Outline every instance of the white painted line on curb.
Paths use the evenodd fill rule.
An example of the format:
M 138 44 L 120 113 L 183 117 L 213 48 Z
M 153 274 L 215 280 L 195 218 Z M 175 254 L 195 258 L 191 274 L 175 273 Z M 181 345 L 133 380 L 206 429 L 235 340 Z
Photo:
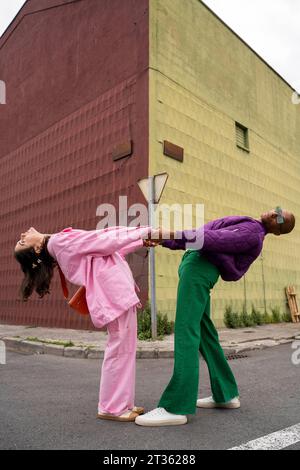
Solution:
M 300 442 L 300 423 L 295 425 L 273 433 L 267 435 L 262 437 L 248 442 L 239 446 L 228 449 L 229 450 L 279 450 Z

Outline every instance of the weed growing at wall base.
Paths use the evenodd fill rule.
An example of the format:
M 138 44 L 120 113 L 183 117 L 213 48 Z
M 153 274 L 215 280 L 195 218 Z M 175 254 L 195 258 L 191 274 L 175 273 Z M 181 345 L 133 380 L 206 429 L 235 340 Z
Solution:
M 225 310 L 224 319 L 225 327 L 230 328 L 251 327 L 266 324 L 285 322 L 291 322 L 291 316 L 287 313 L 281 314 L 280 309 L 278 306 L 271 308 L 271 315 L 267 312 L 261 314 L 252 303 L 252 311 L 249 315 L 244 307 L 243 310 L 240 314 L 238 312 L 234 311 L 231 305 L 228 305 Z
M 138 340 L 151 340 L 151 307 L 148 301 L 144 309 L 138 312 Z M 167 314 L 157 313 L 157 331 L 158 339 L 162 340 L 165 335 L 170 335 L 174 330 L 174 322 L 168 320 Z

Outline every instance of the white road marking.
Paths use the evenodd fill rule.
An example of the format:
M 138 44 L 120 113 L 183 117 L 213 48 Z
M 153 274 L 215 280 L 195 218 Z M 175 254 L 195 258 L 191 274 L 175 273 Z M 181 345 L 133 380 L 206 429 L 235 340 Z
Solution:
M 267 435 L 257 439 L 248 442 L 239 446 L 228 449 L 229 450 L 279 450 L 300 442 L 300 423 L 295 425 L 273 433 Z

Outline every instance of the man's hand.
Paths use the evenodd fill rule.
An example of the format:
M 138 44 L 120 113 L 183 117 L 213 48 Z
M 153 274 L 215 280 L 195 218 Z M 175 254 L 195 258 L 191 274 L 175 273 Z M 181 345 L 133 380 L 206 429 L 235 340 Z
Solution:
M 148 238 L 148 240 L 152 240 L 156 242 L 157 244 L 161 244 L 164 240 L 173 240 L 175 237 L 175 233 L 171 231 L 170 232 L 166 231 L 163 230 L 163 228 L 160 228 L 156 229 L 152 229 L 152 232 Z

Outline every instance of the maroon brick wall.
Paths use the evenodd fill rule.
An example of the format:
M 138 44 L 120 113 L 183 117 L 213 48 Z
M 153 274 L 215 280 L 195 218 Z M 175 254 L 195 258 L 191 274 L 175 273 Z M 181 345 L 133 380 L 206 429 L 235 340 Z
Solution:
M 41 300 L 35 293 L 26 304 L 17 299 L 22 273 L 13 257 L 13 248 L 21 232 L 32 226 L 45 233 L 54 233 L 68 226 L 89 230 L 95 228 L 100 217 L 95 214 L 98 204 L 109 202 L 118 205 L 118 197 L 126 194 L 130 204 L 144 201 L 135 182 L 148 174 L 148 39 L 149 35 L 148 0 L 80 0 L 76 1 L 48 0 L 32 0 L 27 2 L 0 40 L 0 78 L 7 83 L 7 104 L 0 107 L 0 186 L 1 262 L 0 321 L 9 323 L 78 328 L 92 328 L 90 321 L 70 310 L 65 304 L 60 289 L 58 272 L 54 275 L 51 295 Z M 147 259 L 132 253 L 128 259 L 141 290 L 142 301 L 146 300 L 148 294 L 147 277 Z M 133 140 L 133 155 L 114 162 L 111 155 L 115 146 Z M 71 295 L 76 287 L 70 289 Z

